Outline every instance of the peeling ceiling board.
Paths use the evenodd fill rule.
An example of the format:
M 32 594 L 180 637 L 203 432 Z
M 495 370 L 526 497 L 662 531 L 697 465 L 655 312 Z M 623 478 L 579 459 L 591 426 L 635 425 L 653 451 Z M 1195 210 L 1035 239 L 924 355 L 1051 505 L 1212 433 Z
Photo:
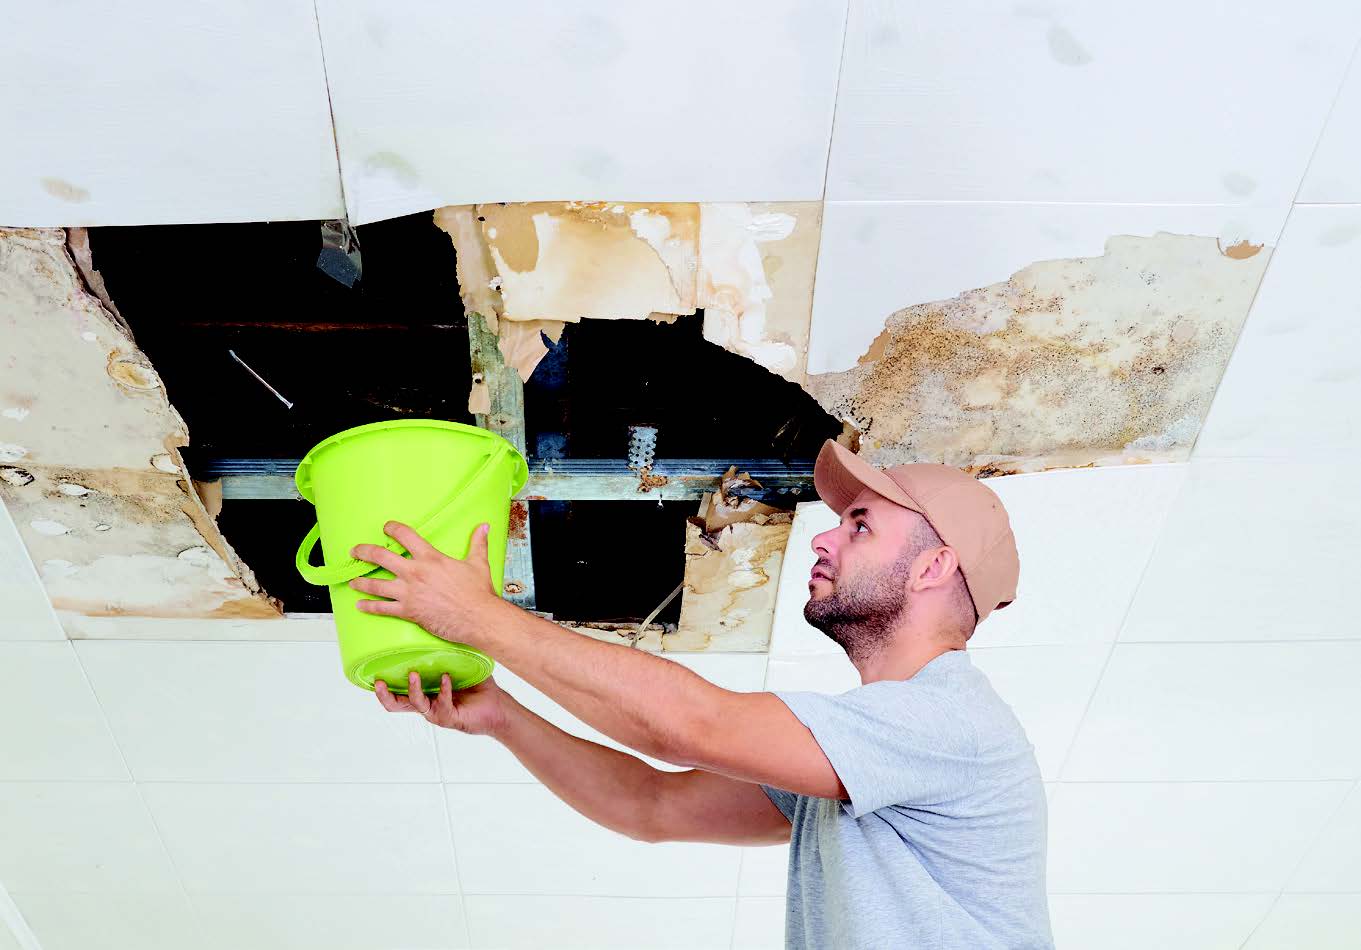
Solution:
M 39 572 L 54 608 L 96 615 L 231 617 L 278 617 L 277 608 L 258 591 L 253 575 L 227 544 L 193 490 L 178 449 L 189 442 L 182 420 L 170 405 L 158 374 L 101 303 L 84 289 L 60 230 L 0 230 L 0 407 L 0 493 Z
M 700 527 L 692 523 L 687 525 L 685 548 L 685 584 L 676 634 L 664 639 L 670 650 L 768 653 L 782 560 L 792 524 L 788 520 L 783 523 L 759 524 L 752 522 L 733 523 L 716 532 L 712 545 L 705 541 Z
M 831 415 L 851 422 L 861 433 L 860 453 L 875 465 L 929 460 L 961 466 L 985 475 L 1097 464 L 1185 461 L 1198 433 L 1271 253 L 1269 247 L 1241 238 L 1230 244 L 1214 234 L 1159 234 L 1145 236 L 1114 234 L 1098 255 L 1037 261 L 989 284 L 944 298 L 923 298 L 894 310 L 846 369 L 845 299 L 824 317 L 816 306 L 810 368 L 834 365 L 835 371 L 809 374 L 807 387 Z M 928 267 L 931 242 L 949 252 L 940 232 L 925 227 L 916 245 L 892 244 L 894 253 Z M 850 309 L 866 315 L 859 329 L 883 319 L 882 311 Z M 816 347 L 829 338 L 837 349 L 835 362 Z M 819 297 L 839 282 L 818 280 Z M 824 253 L 822 268 L 839 266 Z
M 1246 241 L 1254 245 L 1275 246 L 1290 206 L 1265 207 L 1094 205 L 996 203 L 828 202 L 825 207 L 810 334 L 808 368 L 810 375 L 852 369 L 883 328 L 887 316 L 909 305 L 949 299 L 963 292 L 992 285 L 1039 261 L 1100 257 L 1109 238 L 1118 235 L 1150 236 L 1159 232 L 1210 237 L 1227 247 Z
M 561 323 L 588 319 L 658 319 L 668 315 L 690 315 L 703 308 L 705 338 L 794 382 L 803 380 L 821 219 L 820 202 L 688 203 L 536 202 L 442 207 L 433 220 L 449 234 L 459 252 L 459 274 L 465 306 L 493 311 L 501 320 L 502 350 L 527 380 L 547 348 L 507 340 L 508 327 L 515 322 L 538 321 L 551 336 L 560 333 Z
M 1361 300 L 1354 287 L 1361 268 L 1361 205 L 1300 205 L 1293 209 L 1195 448 L 1194 457 L 1327 458 L 1346 468 L 1344 459 L 1361 460 L 1361 364 Z
M 1293 7 L 1270 0 L 1189 4 L 1171 0 L 1134 5 L 1107 3 L 1056 5 L 1033 2 L 1004 5 L 978 0 L 951 5 L 949 16 L 924 16 L 916 5 L 855 0 L 851 5 L 826 194 L 832 200 L 969 200 L 1143 202 L 1289 202 L 1294 195 L 1361 30 L 1361 4 L 1336 2 Z
M 586 7 L 515 0 L 497 4 L 451 5 L 425 1 L 392 8 L 371 0 L 318 0 L 349 218 L 356 224 L 452 204 L 610 197 L 630 201 L 821 200 L 845 17 L 845 0 L 729 4 L 716 0 L 668 5 L 609 0 Z
M 13 93 L 0 98 L 0 166 L 0 226 L 58 227 L 78 225 L 209 222 L 336 218 L 343 213 L 325 80 L 313 5 L 309 0 L 249 0 L 229 4 L 175 0 L 148 0 L 131 7 L 88 2 L 8 4 L 0 51 Z
M 1333 107 L 1300 189 L 1298 200 L 1302 202 L 1335 203 L 1361 203 L 1361 43 L 1357 49 L 1346 79 Z

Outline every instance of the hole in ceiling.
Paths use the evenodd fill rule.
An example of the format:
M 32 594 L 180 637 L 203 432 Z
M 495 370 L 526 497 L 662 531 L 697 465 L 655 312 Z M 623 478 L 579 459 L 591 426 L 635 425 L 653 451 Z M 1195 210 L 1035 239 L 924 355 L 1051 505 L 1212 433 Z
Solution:
M 328 435 L 353 426 L 393 418 L 435 418 L 473 424 L 467 409 L 470 358 L 451 241 L 425 213 L 359 227 L 362 274 L 349 286 L 317 265 L 324 238 L 320 221 L 90 229 L 95 266 L 188 427 L 191 444 L 182 451 L 191 474 L 200 479 L 224 461 L 296 460 Z M 530 458 L 626 459 L 631 425 L 656 426 L 656 459 L 708 459 L 723 467 L 749 458 L 811 463 L 822 443 L 842 430 L 802 388 L 702 338 L 702 313 L 667 324 L 644 320 L 589 320 L 569 325 L 525 385 L 526 441 Z M 642 620 L 683 577 L 686 518 L 697 513 L 698 500 L 664 502 L 645 497 L 637 501 L 532 501 L 529 511 L 537 609 L 568 621 Z M 293 550 L 314 519 L 311 505 L 300 500 L 226 498 L 217 523 L 268 592 L 292 612 L 329 612 L 327 591 L 304 583 L 293 566 Z M 677 597 L 656 620 L 674 624 L 682 601 Z

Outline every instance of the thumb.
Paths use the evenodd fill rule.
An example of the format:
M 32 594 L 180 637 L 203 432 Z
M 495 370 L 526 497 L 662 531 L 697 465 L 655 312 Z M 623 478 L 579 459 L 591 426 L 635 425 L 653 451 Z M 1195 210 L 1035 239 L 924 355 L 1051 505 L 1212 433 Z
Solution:
M 474 531 L 470 543 L 469 551 L 466 560 L 472 562 L 486 564 L 488 560 L 488 548 L 487 539 L 489 532 L 489 524 L 483 522 Z

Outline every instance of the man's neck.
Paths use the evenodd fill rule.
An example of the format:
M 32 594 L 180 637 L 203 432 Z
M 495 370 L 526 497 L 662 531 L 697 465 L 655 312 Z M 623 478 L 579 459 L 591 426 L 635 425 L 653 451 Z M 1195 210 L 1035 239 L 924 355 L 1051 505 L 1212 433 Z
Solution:
M 901 631 L 886 648 L 869 657 L 851 659 L 860 673 L 863 684 L 886 680 L 908 680 L 934 659 L 946 653 L 967 649 L 964 641 L 948 641 L 907 631 Z

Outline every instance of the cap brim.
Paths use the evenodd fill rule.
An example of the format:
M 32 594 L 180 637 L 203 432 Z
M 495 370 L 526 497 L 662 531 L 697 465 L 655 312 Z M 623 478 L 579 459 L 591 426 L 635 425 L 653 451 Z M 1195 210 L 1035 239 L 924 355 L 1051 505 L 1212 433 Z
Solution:
M 814 478 L 815 488 L 822 501 L 839 514 L 866 488 L 908 509 L 920 512 L 920 506 L 887 475 L 833 440 L 827 439 L 815 461 Z

